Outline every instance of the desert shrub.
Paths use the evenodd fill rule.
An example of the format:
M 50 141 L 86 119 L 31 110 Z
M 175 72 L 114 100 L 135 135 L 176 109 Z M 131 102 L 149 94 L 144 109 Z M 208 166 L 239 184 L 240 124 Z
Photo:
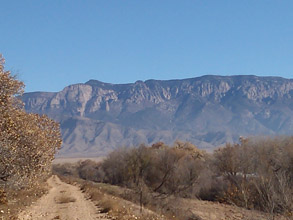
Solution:
M 173 147 L 169 147 L 161 143 L 149 147 L 142 145 L 137 148 L 120 149 L 113 152 L 105 159 L 101 166 L 105 174 L 105 182 L 125 186 L 132 188 L 144 188 L 151 191 L 162 194 L 181 194 L 190 195 L 192 188 L 197 180 L 203 167 L 203 154 L 194 146 L 189 143 L 183 143 L 177 142 Z
M 87 180 L 98 182 L 104 182 L 105 174 L 105 173 L 101 166 L 101 163 L 98 163 L 90 160 L 86 160 L 79 163 L 79 165 L 77 168 L 78 174 L 80 178 Z
M 200 200 L 215 201 L 219 201 L 223 202 L 222 198 L 224 198 L 225 193 L 227 190 L 227 182 L 224 178 L 220 177 L 209 176 L 202 179 L 200 179 L 197 193 L 196 194 L 197 198 L 202 199 Z
M 144 205 L 152 203 L 156 200 L 160 202 L 171 196 L 194 198 L 231 204 L 249 209 L 255 209 L 271 213 L 279 213 L 292 215 L 293 197 L 293 138 L 289 137 L 282 138 L 242 139 L 239 144 L 227 144 L 223 147 L 216 150 L 211 155 L 199 150 L 193 145 L 189 143 L 177 142 L 171 147 L 159 142 L 150 147 L 142 145 L 136 148 L 123 148 L 110 153 L 106 159 L 100 163 L 85 161 L 77 165 L 77 175 L 85 179 L 122 186 L 131 189 L 123 197 Z
M 293 192 L 292 188 L 293 182 L 292 174 L 293 148 L 293 139 L 289 137 L 269 138 L 247 139 L 239 144 L 228 144 L 223 148 L 217 150 L 214 154 L 214 164 L 217 173 L 228 181 L 226 189 L 220 199 L 218 200 L 243 207 L 257 209 L 271 213 L 292 213 L 293 203 Z
M 293 209 L 293 191 L 292 187 L 293 183 L 293 138 L 276 138 L 272 139 L 261 140 L 253 143 L 257 149 L 258 161 L 258 165 L 256 171 L 257 177 L 254 182 L 255 189 L 258 195 L 259 201 L 257 201 L 257 205 L 262 209 L 269 212 L 283 212 L 292 213 Z
M 120 185 L 124 183 L 127 179 L 127 175 L 126 170 L 127 170 L 126 163 L 126 159 L 130 150 L 126 148 L 120 148 L 110 153 L 107 157 L 102 163 L 102 167 L 105 173 L 105 178 L 104 182 L 114 184 Z
M 152 198 L 152 192 L 158 196 L 157 198 L 173 195 L 188 197 L 197 196 L 194 192 L 195 185 L 198 180 L 204 164 L 204 153 L 199 150 L 193 145 L 189 143 L 177 142 L 171 148 L 161 143 L 156 144 L 150 147 L 142 145 L 136 148 L 121 148 L 114 151 L 107 156 L 104 161 L 99 163 L 88 160 L 76 164 L 75 171 L 67 166 L 61 165 L 54 165 L 53 171 L 63 175 L 73 174 L 83 179 L 98 182 L 108 183 L 125 187 L 132 189 L 131 196 L 141 207 L 149 202 Z
M 62 176 L 68 176 L 79 177 L 79 175 L 78 168 L 79 164 L 67 163 L 62 163 L 60 164 L 53 164 L 52 166 L 52 170 L 53 174 L 58 174 Z

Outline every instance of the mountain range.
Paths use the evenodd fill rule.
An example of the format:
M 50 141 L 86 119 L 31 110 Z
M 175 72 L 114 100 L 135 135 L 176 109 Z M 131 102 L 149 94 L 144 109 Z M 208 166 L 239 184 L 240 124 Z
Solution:
M 63 146 L 58 155 L 64 157 L 84 157 L 104 155 L 119 147 L 136 146 L 141 143 L 150 144 L 160 141 L 171 144 L 176 140 L 189 141 L 196 145 L 200 148 L 210 150 L 227 142 L 237 142 L 240 136 L 269 135 L 291 135 L 293 131 L 293 80 L 279 77 L 237 76 L 218 76 L 209 75 L 200 77 L 178 80 L 149 80 L 126 84 L 113 84 L 92 80 L 85 83 L 70 85 L 59 92 L 39 92 L 25 93 L 22 97 L 26 111 L 47 115 L 60 123 L 63 139 Z

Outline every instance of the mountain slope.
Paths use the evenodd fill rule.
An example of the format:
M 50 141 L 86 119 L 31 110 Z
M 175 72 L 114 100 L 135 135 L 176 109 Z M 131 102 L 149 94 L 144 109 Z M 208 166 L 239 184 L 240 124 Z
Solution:
M 27 93 L 22 96 L 27 111 L 36 113 L 47 114 L 56 120 L 60 121 L 61 125 L 64 143 L 61 151 L 61 155 L 74 156 L 103 155 L 117 147 L 136 145 L 143 143 L 149 144 L 159 141 L 163 141 L 170 144 L 177 139 L 192 142 L 202 148 L 211 148 L 227 142 L 237 141 L 239 136 L 258 135 L 293 134 L 293 80 L 276 77 L 236 76 L 204 76 L 190 79 L 161 81 L 157 80 L 139 81 L 129 84 L 113 84 L 105 83 L 95 80 L 91 80 L 86 83 L 71 85 L 56 93 L 47 93 L 43 92 Z

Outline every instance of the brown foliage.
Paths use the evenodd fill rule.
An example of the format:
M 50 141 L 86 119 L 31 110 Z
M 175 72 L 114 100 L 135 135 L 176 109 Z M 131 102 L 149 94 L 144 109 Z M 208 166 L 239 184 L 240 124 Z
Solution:
M 225 178 L 228 182 L 227 187 L 223 195 L 219 200 L 237 205 L 243 207 L 257 209 L 271 213 L 284 213 L 291 214 L 293 210 L 293 192 L 292 188 L 293 182 L 293 138 L 290 137 L 278 138 L 248 139 L 240 144 L 229 145 L 214 152 L 214 164 L 218 174 Z
M 80 163 L 77 167 L 79 176 L 86 179 L 113 184 L 129 188 L 132 193 L 125 195 L 125 199 L 129 197 L 142 205 L 150 204 L 155 200 L 160 202 L 174 196 L 193 198 L 197 197 L 205 200 L 216 201 L 231 204 L 249 209 L 256 209 L 273 214 L 280 213 L 292 217 L 293 203 L 293 137 L 288 137 L 278 138 L 246 139 L 237 144 L 228 144 L 224 147 L 216 150 L 210 155 L 198 149 L 189 143 L 176 142 L 172 148 L 161 143 L 155 144 L 150 147 L 142 145 L 137 148 L 125 148 L 114 151 L 101 163 L 87 161 Z
M 169 147 L 161 143 L 155 144 L 151 147 L 141 145 L 137 148 L 121 148 L 109 154 L 107 158 L 101 163 L 96 163 L 89 161 L 81 162 L 77 168 L 79 176 L 84 179 L 124 186 L 134 189 L 140 196 L 140 202 L 145 204 L 148 192 L 155 192 L 162 196 L 167 196 L 175 194 L 188 197 L 192 196 L 193 188 L 199 177 L 204 163 L 205 154 L 189 143 L 176 142 L 173 147 Z
M 0 189 L 0 204 L 6 204 L 7 203 L 7 199 L 6 192 L 5 193 L 4 189 Z
M 0 156 L 0 184 L 4 187 L 20 187 L 32 184 L 36 178 L 38 179 L 49 173 L 51 164 L 54 157 L 54 155 L 61 145 L 61 136 L 59 126 L 58 124 L 46 116 L 42 115 L 27 113 L 23 110 L 23 105 L 18 96 L 22 94 L 24 86 L 22 82 L 17 80 L 10 72 L 4 70 L 4 58 L 0 55 Z

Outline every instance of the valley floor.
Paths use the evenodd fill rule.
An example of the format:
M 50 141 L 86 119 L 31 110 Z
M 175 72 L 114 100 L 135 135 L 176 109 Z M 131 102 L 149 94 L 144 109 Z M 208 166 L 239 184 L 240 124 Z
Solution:
M 164 220 L 169 219 L 167 216 L 159 215 L 147 209 L 144 209 L 144 213 L 151 213 L 155 217 L 147 218 L 143 218 L 133 215 L 134 211 L 138 212 L 139 207 L 133 203 L 112 195 L 107 197 L 111 199 L 122 202 L 123 206 L 133 211 L 129 213 L 119 210 L 121 217 L 115 217 L 106 213 L 101 213 L 102 207 L 99 207 L 97 201 L 88 199 L 85 193 L 82 192 L 79 187 L 74 184 L 68 184 L 60 180 L 58 176 L 54 175 L 47 181 L 50 187 L 49 193 L 40 198 L 37 202 L 23 211 L 18 215 L 18 219 L 23 220 L 52 220 L 56 219 L 69 220 L 90 220 L 99 219 L 103 220 L 112 219 L 139 219 L 155 219 Z M 291 219 L 280 216 L 275 216 L 275 218 L 264 213 L 244 209 L 238 207 L 194 199 L 174 198 L 172 202 L 168 205 L 170 210 L 182 210 L 188 217 L 188 214 L 194 214 L 195 218 L 191 219 L 210 220 L 261 220 L 276 219 L 280 220 Z M 90 183 L 89 189 L 100 190 L 104 191 L 102 187 L 107 185 Z M 172 216 L 171 219 L 182 219 L 180 218 L 173 218 L 176 216 Z M 108 187 L 117 187 L 109 185 Z M 95 198 L 100 200 L 103 198 Z M 84 181 L 84 183 L 89 183 L 89 182 Z

